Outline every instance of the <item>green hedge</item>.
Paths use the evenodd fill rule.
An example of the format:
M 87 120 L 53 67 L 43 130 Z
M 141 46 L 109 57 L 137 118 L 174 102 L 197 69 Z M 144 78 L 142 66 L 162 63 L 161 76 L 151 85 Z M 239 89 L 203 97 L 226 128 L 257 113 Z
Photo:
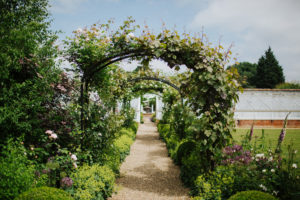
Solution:
M 245 191 L 239 192 L 229 198 L 228 200 L 276 200 L 278 199 L 271 195 L 270 194 L 259 191 L 251 190 L 253 191 Z
M 16 198 L 14 199 L 17 200 L 72 200 L 73 198 L 65 191 L 60 189 L 49 187 L 39 187 L 37 188 L 33 188 L 23 193 Z
M 71 176 L 74 182 L 72 190 L 69 190 L 74 197 L 79 200 L 97 200 L 101 200 L 111 196 L 113 189 L 115 178 L 119 173 L 119 169 L 121 164 L 130 152 L 130 147 L 134 141 L 138 125 L 137 123 L 133 123 L 130 128 L 123 128 L 118 132 L 119 138 L 115 139 L 112 145 L 103 152 L 101 166 L 97 164 L 91 166 L 85 165 L 81 167 L 75 172 Z
M 91 166 L 86 165 L 79 167 L 79 168 L 76 172 L 71 175 L 71 177 L 73 181 L 73 189 L 75 190 L 71 191 L 71 192 L 76 200 L 100 200 L 105 199 L 111 195 L 113 191 L 113 187 L 115 179 L 115 175 L 111 169 L 107 166 L 100 166 L 96 164 Z

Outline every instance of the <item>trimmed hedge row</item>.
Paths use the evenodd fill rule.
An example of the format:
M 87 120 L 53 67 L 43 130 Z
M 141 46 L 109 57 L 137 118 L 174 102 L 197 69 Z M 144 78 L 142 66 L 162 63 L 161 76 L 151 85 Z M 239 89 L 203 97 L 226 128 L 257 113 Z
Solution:
M 63 190 L 55 188 L 49 187 L 38 187 L 36 188 L 32 188 L 18 196 L 15 200 L 71 200 L 73 199 L 69 193 Z

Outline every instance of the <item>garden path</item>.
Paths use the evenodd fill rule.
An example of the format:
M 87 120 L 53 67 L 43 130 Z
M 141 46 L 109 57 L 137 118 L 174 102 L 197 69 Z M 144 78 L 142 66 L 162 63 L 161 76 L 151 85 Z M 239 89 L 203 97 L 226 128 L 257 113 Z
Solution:
M 131 147 L 131 152 L 122 165 L 120 171 L 120 178 L 116 181 L 118 189 L 117 194 L 113 194 L 110 200 L 182 200 L 189 199 L 188 194 L 188 189 L 184 188 L 179 177 L 180 171 L 178 167 L 172 161 L 168 156 L 167 150 L 165 144 L 160 140 L 155 124 L 150 121 L 150 116 L 144 116 L 145 123 L 140 125 L 137 133 L 136 140 Z

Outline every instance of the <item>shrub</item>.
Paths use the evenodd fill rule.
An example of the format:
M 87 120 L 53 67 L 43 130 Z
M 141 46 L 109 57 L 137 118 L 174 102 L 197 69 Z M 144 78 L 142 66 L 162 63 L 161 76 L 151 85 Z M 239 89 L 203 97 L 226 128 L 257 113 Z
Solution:
M 33 188 L 23 193 L 16 198 L 14 199 L 17 200 L 72 200 L 73 198 L 65 191 L 60 189 L 49 187 L 39 187 L 37 188 Z
M 164 139 L 164 141 L 167 135 L 170 131 L 170 124 L 165 124 L 159 123 L 158 126 L 158 132 L 160 133 L 160 137 Z
M 120 156 L 120 161 L 122 162 L 126 157 L 128 155 L 130 151 L 130 147 L 133 142 L 133 140 L 130 136 L 126 135 L 121 135 L 118 139 L 114 141 L 114 145 L 118 152 Z
M 143 124 L 144 123 L 143 118 L 143 113 L 140 113 L 140 123 Z
M 180 166 L 181 164 L 182 158 L 187 156 L 193 151 L 196 146 L 196 143 L 193 141 L 187 141 L 182 143 L 181 143 L 179 147 L 178 146 L 176 161 Z
M 100 200 L 105 199 L 110 196 L 111 196 L 115 179 L 115 176 L 113 172 L 109 167 L 105 166 L 100 166 L 96 164 L 91 166 L 85 165 L 79 168 L 76 172 L 71 175 L 71 177 L 73 181 L 73 190 L 70 190 L 70 191 L 76 199 L 81 200 Z
M 114 173 L 118 174 L 119 172 L 119 168 L 121 163 L 126 157 L 130 152 L 130 147 L 133 142 L 135 138 L 135 132 L 132 132 L 134 131 L 130 129 L 122 128 L 118 134 L 121 135 L 116 139 L 115 139 L 112 145 L 108 148 L 103 151 L 101 156 L 102 164 L 108 166 L 112 169 Z
M 180 176 L 184 184 L 189 187 L 193 186 L 194 182 L 199 175 L 204 172 L 202 169 L 203 166 L 202 161 L 203 160 L 201 155 L 195 150 L 191 152 L 188 156 L 182 158 L 182 163 L 181 167 Z
M 275 86 L 277 87 L 274 88 L 279 89 L 300 89 L 300 83 L 298 82 L 284 82 L 286 83 L 282 83 Z
M 222 199 L 227 198 L 231 195 L 234 187 L 234 181 L 233 177 L 234 173 L 232 169 L 223 166 L 219 166 L 213 172 L 206 174 L 201 175 L 197 177 L 194 184 L 193 193 L 198 196 L 202 197 L 206 200 Z
M 156 121 L 156 113 L 154 112 L 151 117 L 151 121 L 155 123 Z
M 29 189 L 34 183 L 34 167 L 30 163 L 26 156 L 26 151 L 24 147 L 18 142 L 14 142 L 16 143 L 10 141 L 7 145 L 2 151 L 0 158 L 0 195 L 0 199 L 12 199 L 21 193 Z
M 251 190 L 253 191 L 247 191 L 239 192 L 229 198 L 228 200 L 276 200 L 278 199 L 271 195 L 270 194 L 259 191 Z
M 136 133 L 138 129 L 138 123 L 136 122 L 132 122 L 134 123 L 130 123 L 132 124 L 128 127 L 132 129 L 134 133 Z

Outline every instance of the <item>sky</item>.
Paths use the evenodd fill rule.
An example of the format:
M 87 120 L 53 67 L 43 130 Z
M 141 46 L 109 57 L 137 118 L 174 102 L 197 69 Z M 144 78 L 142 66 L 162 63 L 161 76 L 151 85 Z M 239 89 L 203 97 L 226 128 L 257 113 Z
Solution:
M 81 28 L 88 27 L 95 23 L 105 23 L 110 19 L 114 19 L 116 25 L 119 25 L 131 15 L 140 26 L 147 25 L 155 33 L 159 33 L 162 29 L 163 22 L 168 29 L 175 29 L 180 33 L 186 32 L 195 35 L 204 32 L 207 36 L 210 42 L 214 45 L 220 44 L 226 48 L 230 47 L 234 57 L 236 57 L 238 62 L 246 62 L 256 63 L 268 48 L 270 46 L 283 69 L 286 81 L 296 81 L 300 82 L 300 0 L 50 0 L 50 11 L 53 21 L 51 27 L 54 30 L 59 30 L 63 32 L 59 34 L 60 40 L 64 40 L 67 36 L 72 36 L 72 31 Z M 165 63 L 158 61 L 153 61 L 151 65 L 164 71 L 169 70 Z M 128 69 L 133 69 L 138 64 L 135 62 L 130 63 L 123 62 L 122 66 Z

